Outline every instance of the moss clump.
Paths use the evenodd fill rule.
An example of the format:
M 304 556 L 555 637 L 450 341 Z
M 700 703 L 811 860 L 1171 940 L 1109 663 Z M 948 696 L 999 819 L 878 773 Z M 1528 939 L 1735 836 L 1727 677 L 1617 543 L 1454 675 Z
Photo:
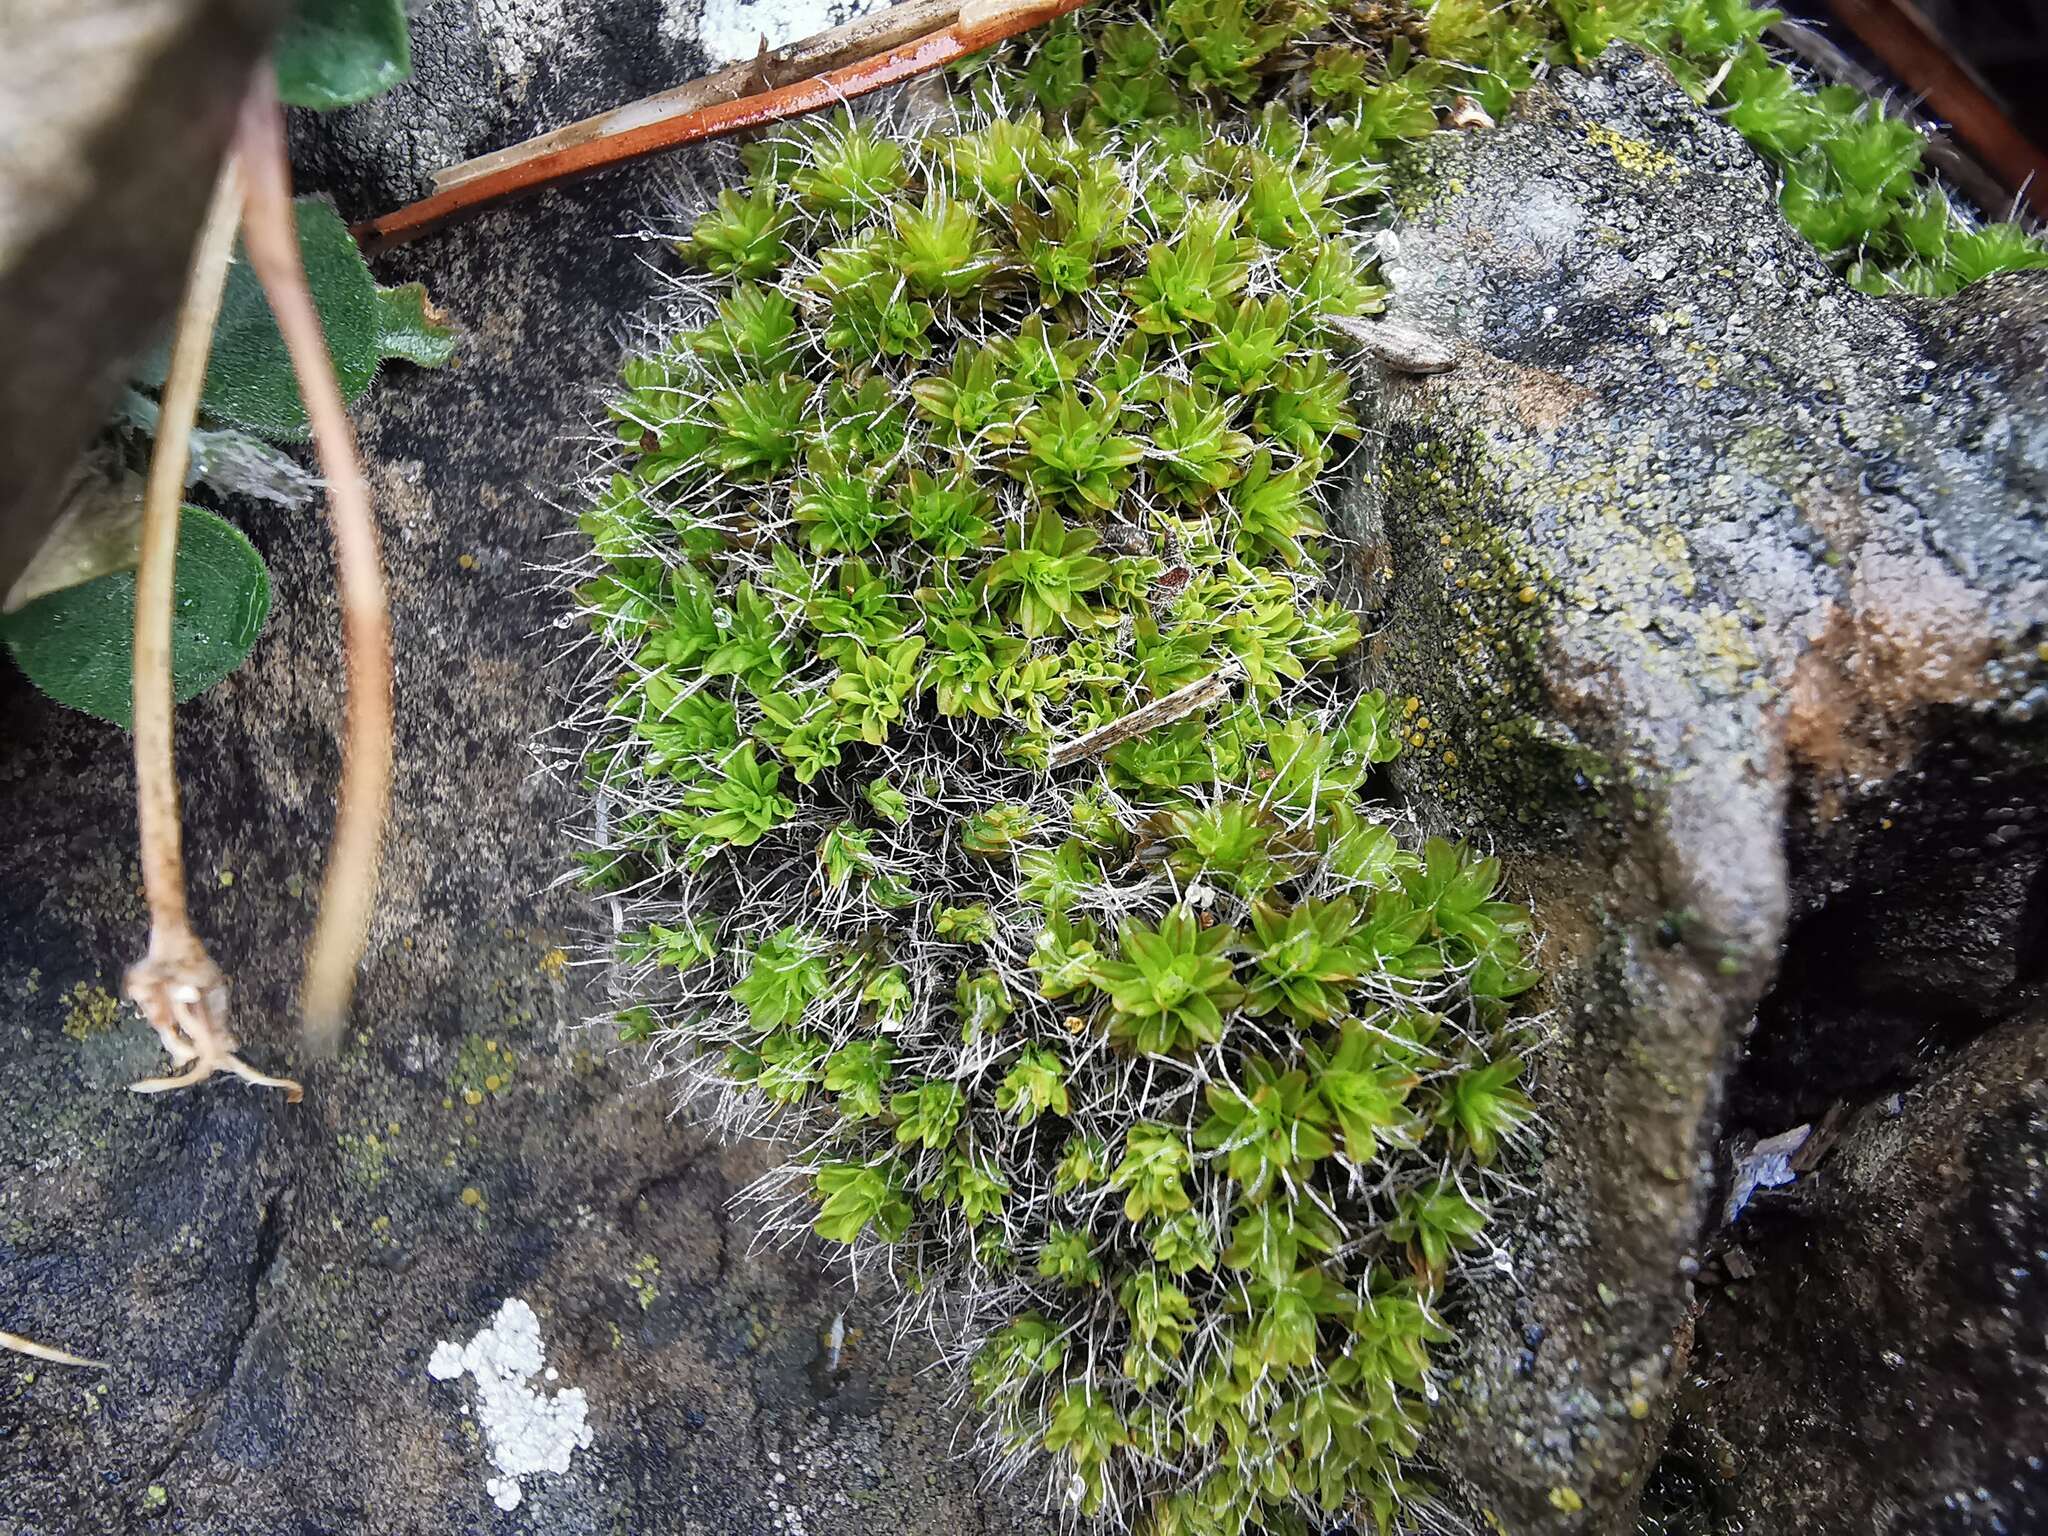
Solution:
M 2013 223 L 1976 225 L 1952 206 L 1924 162 L 1925 140 L 1910 124 L 1885 115 L 1880 103 L 1849 86 L 1815 87 L 1767 50 L 1762 35 L 1781 13 L 1753 7 L 1745 0 L 1590 0 L 1559 9 L 1597 19 L 1587 44 L 1625 36 L 1662 56 L 1695 99 L 1712 106 L 1776 167 L 1780 175 L 1780 205 L 1788 220 L 1864 291 L 1939 296 L 1995 273 L 2048 266 L 2048 247 Z
M 592 549 L 578 589 L 605 693 L 578 718 L 598 827 L 586 878 L 616 903 L 619 1030 L 731 1130 L 772 1133 L 799 1153 L 763 1190 L 768 1220 L 840 1243 L 862 1271 L 891 1273 L 969 1371 L 991 1454 L 1013 1472 L 1050 1460 L 1055 1498 L 1085 1513 L 1187 1536 L 1395 1519 L 1426 1416 L 1446 1286 L 1486 1262 L 1492 1161 L 1523 1124 L 1527 913 L 1498 897 L 1494 861 L 1413 829 L 1373 800 L 1380 769 L 1426 728 L 1345 669 L 1359 629 L 1326 546 L 1327 474 L 1359 431 L 1329 320 L 1375 312 L 1386 297 L 1364 235 L 1393 146 L 1426 137 L 1459 93 L 1503 107 L 1540 61 L 1598 41 L 1588 10 L 1444 3 L 1367 26 L 1306 5 L 1174 0 L 1053 27 L 966 70 L 950 129 L 909 136 L 840 114 L 749 145 L 744 185 L 723 191 L 679 246 L 713 277 L 688 325 L 627 363 L 609 452 L 580 523 Z
M 1292 22 L 1249 20 L 1237 54 L 1217 45 L 1215 6 L 1092 34 L 1062 28 L 975 72 L 959 129 L 906 143 L 842 116 L 749 147 L 750 186 L 720 195 L 683 247 L 721 277 L 714 315 L 627 365 L 615 457 L 582 520 L 596 556 L 580 592 L 612 682 L 584 766 L 606 809 L 602 879 L 632 892 L 616 957 L 630 985 L 619 1019 L 731 1124 L 801 1146 L 772 1217 L 812 1227 L 949 1315 L 998 1457 L 1020 1464 L 1050 1452 L 1063 1502 L 1171 1531 L 1293 1526 L 1346 1510 L 1390 1518 L 1424 1417 L 1442 1286 L 1484 1245 L 1489 1162 L 1527 1115 L 1509 1000 L 1526 988 L 1524 911 L 1496 898 L 1493 861 L 1412 832 L 1370 800 L 1376 767 L 1400 751 L 1392 706 L 1339 667 L 1359 635 L 1324 560 L 1325 470 L 1358 431 L 1325 320 L 1376 310 L 1385 297 L 1358 222 L 1378 183 L 1371 148 L 1434 117 L 1428 105 L 1345 137 L 1236 104 Z M 1194 691 L 1201 705 L 1052 771 L 1054 749 Z M 1156 90 L 1162 58 L 1213 87 L 1209 106 Z

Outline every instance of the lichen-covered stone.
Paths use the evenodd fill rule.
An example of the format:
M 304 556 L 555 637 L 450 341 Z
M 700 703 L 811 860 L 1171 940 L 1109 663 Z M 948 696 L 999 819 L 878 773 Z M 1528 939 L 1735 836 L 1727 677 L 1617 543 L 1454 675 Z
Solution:
M 1447 1456 L 1477 1505 L 1518 1530 L 1627 1528 L 1669 1416 L 1710 1190 L 1726 1069 L 1776 974 L 1791 918 L 1827 902 L 1882 847 L 1900 875 L 1944 862 L 1948 838 L 1900 808 L 1940 742 L 1968 734 L 1983 762 L 1951 814 L 1971 824 L 2039 779 L 2048 567 L 2041 460 L 2048 283 L 2031 274 L 1994 280 L 1942 304 L 1872 300 L 1845 288 L 1780 220 L 1764 170 L 1735 135 L 1691 106 L 1655 63 L 1617 50 L 1596 77 L 1558 76 L 1495 131 L 1439 138 L 1408 167 L 1396 317 L 1443 331 L 1461 352 L 1455 372 L 1382 385 L 1378 442 L 1355 501 L 1364 568 L 1379 597 L 1370 679 L 1408 701 L 1411 747 L 1396 769 L 1426 813 L 1489 827 L 1537 902 L 1560 1021 L 1549 1081 L 1551 1141 L 1519 1247 L 1522 1295 L 1463 1328 L 1475 1341 Z M 1972 869 L 1999 892 L 1963 965 L 1933 889 L 1892 892 L 1890 921 L 1930 936 L 1896 965 L 1938 988 L 1960 972 L 1987 986 L 2022 909 L 2044 828 L 2011 809 Z M 1910 1066 L 1918 1035 L 1895 1036 L 1877 1064 L 1839 1048 L 1848 1032 L 1801 1052 L 1803 1102 L 1859 1094 Z

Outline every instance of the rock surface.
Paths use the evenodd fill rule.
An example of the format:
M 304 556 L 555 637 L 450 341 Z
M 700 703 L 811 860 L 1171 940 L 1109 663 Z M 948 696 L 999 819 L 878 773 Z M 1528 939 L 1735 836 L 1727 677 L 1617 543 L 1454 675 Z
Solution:
M 446 1536 L 450 1533 L 1005 1533 L 1037 1530 L 954 1456 L 954 1418 L 916 1348 L 862 1335 L 863 1309 L 800 1256 L 760 1249 L 729 1199 L 770 1161 L 762 1149 L 723 1150 L 690 1133 L 580 1019 L 595 1005 L 562 951 L 594 922 L 585 900 L 554 885 L 573 857 L 566 795 L 534 773 L 531 744 L 556 716 L 557 603 L 539 573 L 569 522 L 558 503 L 580 460 L 576 436 L 617 366 L 621 320 L 648 304 L 660 278 L 619 235 L 659 202 L 667 169 L 640 171 L 489 216 L 380 265 L 381 281 L 424 280 L 467 333 L 458 363 L 439 373 L 391 370 L 358 415 L 393 587 L 399 726 L 395 817 L 353 1032 L 337 1065 L 310 1070 L 299 1107 L 227 1083 L 166 1100 L 123 1091 L 162 1063 L 145 1028 L 112 1000 L 144 939 L 126 736 L 52 705 L 0 667 L 0 795 L 11 821 L 0 864 L 0 1326 L 113 1363 L 104 1377 L 0 1356 L 0 1536 L 178 1532 L 198 1536 Z M 178 742 L 196 923 L 235 985 L 235 1019 L 254 1061 L 301 1072 L 289 1003 L 315 903 L 337 769 L 340 669 L 329 543 L 320 518 L 243 505 L 232 513 L 272 565 L 277 602 L 250 666 L 180 712 Z M 468 1339 L 514 1295 L 532 1303 L 560 1383 L 586 1392 L 593 1440 L 562 1477 L 529 1477 L 516 1512 L 494 1508 L 468 1389 L 426 1373 L 435 1341 Z M 566 58 L 593 60 L 571 113 L 698 70 L 685 33 L 663 57 L 641 56 L 624 5 L 554 6 L 563 35 L 534 33 L 529 100 Z M 379 121 L 356 113 L 302 163 L 301 185 L 333 187 L 350 216 L 376 210 Z M 515 120 L 519 81 L 484 72 L 440 80 L 483 123 Z M 424 68 L 476 23 L 477 7 L 432 6 L 415 20 Z M 824 1370 L 822 1335 L 850 1302 L 842 1376 Z
M 2048 1344 L 2041 1325 L 2048 1304 L 2048 1032 L 2038 1006 L 2030 1018 L 1987 1034 L 1926 1085 L 1854 1110 L 1820 1167 L 1783 1192 L 1756 1197 L 1719 1262 L 1726 1279 L 1699 1314 L 1677 1432 L 1658 1493 L 1698 1529 L 1898 1532 L 1926 1536 L 1991 1536 L 2040 1529 L 2048 1503 Z
M 1400 317 L 1455 341 L 1456 372 L 1382 386 L 1356 516 L 1377 610 L 1374 680 L 1414 702 L 1403 782 L 1423 816 L 1492 834 L 1547 931 L 1557 1041 L 1542 1067 L 1546 1157 L 1507 1226 L 1515 1272 L 1458 1321 L 1473 1345 L 1446 1405 L 1443 1466 L 1476 1515 L 1512 1532 L 1636 1530 L 1639 1502 L 1668 1531 L 1977 1530 L 1940 1501 L 1961 1489 L 2012 1530 L 2048 1519 L 2019 1400 L 2039 1382 L 2039 1336 L 2020 1336 L 2042 1232 L 2039 1072 L 2048 533 L 2048 282 L 2009 279 L 1940 306 L 1881 303 L 1847 291 L 1780 222 L 1755 157 L 1636 56 L 1618 55 L 1597 78 L 1561 77 L 1496 131 L 1441 137 L 1403 176 Z M 555 882 L 573 854 L 568 799 L 528 758 L 566 683 L 543 579 L 581 426 L 660 274 L 622 240 L 689 160 L 505 209 L 384 261 L 382 281 L 424 280 L 469 333 L 456 368 L 380 380 L 361 416 L 394 587 L 400 726 L 397 819 L 353 1037 L 296 1109 L 231 1085 L 164 1102 L 122 1094 L 156 1053 L 110 998 L 142 938 L 125 739 L 1 679 L 0 785 L 15 820 L 0 869 L 0 1325 L 114 1361 L 106 1377 L 0 1362 L 0 1536 L 114 1532 L 1027 1532 L 1041 1522 L 955 1461 L 944 1386 L 853 1328 L 844 1379 L 822 1370 L 820 1338 L 843 1303 L 800 1255 L 756 1252 L 728 1201 L 769 1156 L 706 1146 L 575 1022 L 593 1004 L 563 951 L 597 916 Z M 318 523 L 245 507 L 236 514 L 274 567 L 278 603 L 252 665 L 181 713 L 180 748 L 198 922 L 236 983 L 242 1033 L 262 1065 L 292 1064 L 289 1004 L 331 808 L 340 679 L 326 537 Z M 390 100 L 297 129 L 303 177 L 357 216 L 417 194 L 425 170 L 698 71 L 687 0 L 432 0 L 414 16 L 420 78 Z M 435 1341 L 468 1338 L 514 1295 L 532 1303 L 562 1383 L 587 1392 L 595 1442 L 501 1515 L 461 1392 L 427 1377 Z M 1766 1135 L 1839 1106 L 1795 1184 L 1759 1195 L 1737 1229 L 1753 1280 L 1696 1290 L 1737 1263 L 1715 1222 L 1727 1131 Z M 1953 1416 L 1904 1449 L 1908 1398 Z M 1869 1298 L 1852 1329 L 1827 1298 Z
M 1547 932 L 1558 1042 L 1543 1070 L 1548 1152 L 1511 1244 L 1519 1285 L 1491 1290 L 1463 1326 L 1476 1344 L 1449 1418 L 1448 1464 L 1481 1509 L 1513 1530 L 1628 1530 L 1671 1416 L 1717 1178 L 1718 1123 L 1763 1134 L 1914 1081 L 2020 1004 L 2041 922 L 2048 597 L 2047 281 L 2039 273 L 1992 282 L 1941 305 L 1871 300 L 1846 289 L 1778 218 L 1766 173 L 1736 135 L 1694 109 L 1654 63 L 1617 51 L 1597 77 L 1560 76 L 1494 132 L 1442 137 L 1401 172 L 1403 282 L 1392 315 L 1454 339 L 1462 365 L 1439 378 L 1385 382 L 1356 510 L 1381 625 L 1368 671 L 1410 707 L 1411 750 L 1395 768 L 1425 815 L 1492 833 Z M 1759 1441 L 1745 1463 L 1743 1508 L 1774 1515 L 1752 1529 L 1838 1531 L 1816 1460 L 1775 1455 Z M 1949 1488 L 1976 1451 L 1987 1479 L 2002 1470 L 2004 1421 L 1991 1417 L 1928 1459 L 1923 1481 Z M 1886 1451 L 1901 1482 L 1914 1454 Z
M 59 514 L 61 490 L 79 455 L 103 423 L 132 360 L 155 342 L 178 297 L 185 266 L 247 76 L 285 9 L 282 0 L 12 0 L 0 15 L 0 335 L 7 338 L 9 361 L 0 380 L 0 550 L 0 595 L 10 588 Z

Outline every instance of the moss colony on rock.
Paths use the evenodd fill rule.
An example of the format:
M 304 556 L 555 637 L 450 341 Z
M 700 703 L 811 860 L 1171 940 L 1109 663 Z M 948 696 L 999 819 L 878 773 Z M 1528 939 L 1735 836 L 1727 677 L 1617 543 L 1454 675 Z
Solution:
M 1614 33 L 1709 42 L 1751 73 L 1771 70 L 1742 7 L 1599 11 L 1460 4 L 1350 16 L 1234 0 L 1173 0 L 1154 18 L 1115 12 L 1041 34 L 970 72 L 946 128 L 911 132 L 839 115 L 748 146 L 745 184 L 720 193 L 681 248 L 714 276 L 715 316 L 627 365 L 615 460 L 581 523 L 595 550 L 581 588 L 606 693 L 578 723 L 598 816 L 589 883 L 613 894 L 623 1030 L 728 1126 L 801 1148 L 770 1218 L 813 1227 L 864 1273 L 885 1272 L 965 1362 L 991 1451 L 1009 1470 L 1046 1465 L 1057 1502 L 1164 1533 L 1310 1529 L 1338 1515 L 1393 1522 L 1431 1396 L 1444 1286 L 1484 1264 L 1496 1151 L 1527 1123 L 1515 998 L 1531 984 L 1524 909 L 1499 899 L 1493 860 L 1413 829 L 1373 799 L 1375 768 L 1401 750 L 1401 713 L 1347 664 L 1360 635 L 1325 528 L 1331 472 L 1357 433 L 1336 328 L 1385 301 L 1368 220 L 1396 142 L 1426 136 L 1460 92 L 1501 111 L 1541 58 L 1597 52 Z M 1815 176 L 1862 173 L 1804 130 Z M 1948 258 L 1975 236 L 1943 222 Z

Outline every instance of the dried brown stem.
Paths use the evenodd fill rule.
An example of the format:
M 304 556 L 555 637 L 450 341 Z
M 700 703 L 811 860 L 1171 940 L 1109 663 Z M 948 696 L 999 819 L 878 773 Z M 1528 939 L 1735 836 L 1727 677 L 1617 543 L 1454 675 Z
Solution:
M 685 85 L 450 169 L 437 177 L 434 195 L 353 228 L 360 243 L 371 253 L 403 243 L 499 202 L 692 143 L 818 111 L 927 73 L 1080 8 L 1087 0 L 968 0 L 956 6 L 916 0 Z M 785 78 L 799 68 L 816 71 L 806 79 Z
M 125 973 L 124 986 L 181 1072 L 132 1084 L 137 1092 L 161 1092 L 189 1086 L 223 1070 L 264 1086 L 282 1088 L 291 1102 L 302 1097 L 298 1084 L 259 1073 L 235 1056 L 236 1043 L 227 1026 L 227 982 L 191 927 L 187 904 L 173 738 L 172 631 L 177 544 L 189 448 L 234 242 L 240 198 L 237 158 L 231 154 L 221 171 L 203 221 L 178 315 L 143 505 L 137 572 L 133 648 L 133 718 L 141 863 L 151 925 L 148 952 Z
M 41 1344 L 16 1334 L 0 1331 L 0 1350 L 5 1350 L 55 1364 L 104 1370 L 108 1368 L 105 1362 L 74 1355 L 60 1349 Z
M 301 391 L 327 492 L 334 541 L 348 681 L 348 703 L 337 811 L 316 927 L 307 955 L 301 998 L 308 1047 L 317 1055 L 332 1056 L 345 1019 L 375 893 L 392 764 L 392 658 L 387 604 L 376 523 L 346 406 L 301 262 L 281 112 L 271 77 L 264 71 L 245 106 L 238 140 L 246 169 L 245 248 L 283 337 Z
M 1212 673 L 1068 741 L 1052 746 L 1048 759 L 1048 770 L 1056 770 L 1101 754 L 1126 741 L 1176 722 L 1225 698 L 1240 669 L 1232 662 Z

